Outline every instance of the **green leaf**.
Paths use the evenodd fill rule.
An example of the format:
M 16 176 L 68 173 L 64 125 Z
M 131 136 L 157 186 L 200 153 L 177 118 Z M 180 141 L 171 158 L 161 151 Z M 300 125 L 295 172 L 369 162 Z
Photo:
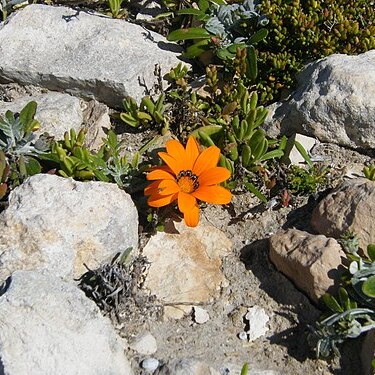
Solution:
M 347 292 L 346 289 L 345 289 L 341 287 L 339 290 L 339 298 L 341 306 L 343 306 L 345 310 L 349 310 L 351 307 L 351 305 L 349 297 Z
M 248 182 L 244 182 L 244 184 L 248 191 L 249 191 L 255 195 L 258 199 L 264 203 L 267 203 L 268 200 L 267 199 L 252 183 Z
M 332 311 L 337 313 L 341 313 L 345 311 L 343 309 L 340 305 L 335 298 L 331 295 L 327 293 L 325 293 L 322 298 L 323 301 L 328 308 Z
M 180 29 L 173 31 L 167 36 L 167 40 L 170 41 L 178 41 L 194 39 L 207 39 L 211 37 L 212 35 L 206 30 L 202 28 L 187 28 L 185 29 Z
M 265 161 L 271 159 L 276 159 L 282 157 L 283 155 L 284 154 L 282 150 L 278 149 L 270 151 L 269 151 L 259 158 L 259 161 Z
M 197 137 L 199 134 L 201 132 L 209 136 L 215 135 L 220 133 L 223 131 L 223 127 L 220 125 L 206 125 L 208 126 L 203 126 L 197 129 L 190 133 L 191 136 Z
M 298 151 L 309 166 L 312 167 L 313 165 L 313 164 L 310 157 L 305 149 L 300 142 L 299 142 L 295 140 L 294 142 L 295 146 L 296 147 Z
M 255 48 L 252 46 L 250 46 L 247 50 L 247 58 L 248 62 L 247 67 L 247 75 L 250 79 L 254 81 L 256 78 L 258 74 L 257 59 Z
M 184 53 L 183 54 L 184 57 L 189 58 L 194 58 L 201 55 L 204 52 L 209 50 L 210 49 L 209 42 L 210 44 L 210 39 L 204 39 L 199 41 L 188 47 Z
M 362 288 L 362 292 L 367 296 L 373 298 L 375 298 L 375 275 L 374 275 L 370 277 L 363 283 Z
M 249 364 L 247 363 L 245 363 L 242 368 L 241 371 L 240 375 L 248 375 Z
M 184 8 L 186 9 L 181 9 L 176 12 L 179 15 L 191 15 L 199 17 L 205 16 L 205 12 L 199 9 L 189 8 Z
M 368 255 L 372 262 L 374 262 L 375 260 L 375 244 L 369 244 L 367 247 L 367 251 Z
M 25 162 L 26 172 L 28 176 L 31 176 L 37 174 L 41 172 L 41 166 L 39 162 L 35 159 L 31 157 L 25 157 Z
M 247 43 L 250 45 L 255 44 L 264 39 L 268 34 L 268 30 L 264 28 L 259 30 L 248 39 Z
M 21 110 L 19 118 L 24 130 L 26 133 L 31 132 L 35 124 L 33 123 L 33 119 L 36 113 L 37 105 L 36 101 L 31 101 Z

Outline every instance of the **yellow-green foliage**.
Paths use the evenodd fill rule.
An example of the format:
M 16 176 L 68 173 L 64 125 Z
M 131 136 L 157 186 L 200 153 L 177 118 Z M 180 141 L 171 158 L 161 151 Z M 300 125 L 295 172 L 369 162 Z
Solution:
M 269 32 L 268 36 L 259 48 L 258 63 L 260 87 L 263 91 L 262 101 L 272 101 L 277 100 L 283 88 L 291 88 L 293 84 L 295 73 L 301 70 L 305 63 L 336 53 L 353 54 L 359 54 L 375 48 L 375 10 L 374 3 L 368 0 L 261 0 L 258 10 L 269 19 L 269 23 L 266 27 Z

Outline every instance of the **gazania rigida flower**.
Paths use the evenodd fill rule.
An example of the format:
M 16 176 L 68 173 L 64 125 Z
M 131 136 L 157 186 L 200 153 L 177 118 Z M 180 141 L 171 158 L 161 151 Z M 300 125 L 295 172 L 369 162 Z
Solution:
M 228 190 L 218 184 L 226 180 L 230 177 L 230 173 L 228 169 L 216 166 L 219 160 L 220 152 L 218 147 L 212 146 L 200 152 L 197 142 L 193 137 L 189 137 L 187 144 L 185 149 L 181 143 L 176 140 L 169 140 L 166 144 L 166 152 L 157 153 L 166 165 L 156 167 L 147 175 L 147 179 L 153 181 L 144 191 L 145 195 L 148 196 L 148 204 L 153 207 L 161 207 L 177 201 L 179 210 L 183 213 L 185 222 L 189 227 L 195 227 L 199 221 L 199 208 L 197 200 L 203 201 L 214 204 L 226 204 L 230 203 L 232 195 Z

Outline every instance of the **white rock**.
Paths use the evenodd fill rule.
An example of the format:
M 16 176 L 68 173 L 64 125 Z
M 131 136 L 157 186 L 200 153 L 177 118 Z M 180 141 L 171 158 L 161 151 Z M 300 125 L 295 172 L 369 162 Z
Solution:
M 286 101 L 270 105 L 265 127 L 270 131 L 269 136 L 274 136 L 279 132 L 289 135 L 295 132 L 313 136 L 324 142 L 330 142 L 345 146 L 364 148 L 375 148 L 375 50 L 371 50 L 365 53 L 354 56 L 335 54 L 319 60 L 308 65 L 299 75 L 297 88 Z
M 8 375 L 43 374 L 68 375 L 129 375 L 133 374 L 129 363 L 124 354 L 124 342 L 116 335 L 112 325 L 108 318 L 103 317 L 95 303 L 87 298 L 82 291 L 75 286 L 56 277 L 44 275 L 31 271 L 17 271 L 11 277 L 5 291 L 0 297 L 0 319 L 1 323 L 0 338 L 0 356 L 3 367 L 0 373 Z
M 136 351 L 140 354 L 145 355 L 151 355 L 157 352 L 157 344 L 156 340 L 153 335 L 149 332 L 147 332 L 137 336 L 129 345 L 130 348 Z
M 207 322 L 210 318 L 208 312 L 204 309 L 198 306 L 194 306 L 194 321 L 199 324 L 203 324 Z
M 300 143 L 308 154 L 309 154 L 312 149 L 316 145 L 317 141 L 315 138 L 310 137 L 300 134 L 295 134 L 295 135 L 288 139 L 288 141 L 292 142 L 296 141 Z M 295 165 L 302 164 L 306 164 L 305 160 L 295 145 L 293 145 L 290 152 L 288 156 L 290 163 Z
M 162 76 L 179 63 L 176 51 L 180 52 L 180 47 L 175 44 L 167 42 L 165 38 L 154 32 L 145 30 L 141 26 L 95 14 L 63 7 L 58 7 L 36 4 L 32 4 L 19 11 L 0 26 L 0 77 L 2 81 L 37 85 L 53 90 L 65 91 L 86 98 L 94 98 L 110 106 L 121 107 L 124 96 L 131 96 L 139 101 L 144 94 L 145 89 L 139 83 L 139 79 L 151 89 L 156 80 L 154 74 L 155 64 L 160 64 Z
M 147 358 L 143 360 L 141 364 L 141 367 L 145 370 L 152 373 L 159 367 L 159 362 L 157 359 L 153 358 Z
M 248 309 L 248 313 L 244 316 L 247 321 L 248 319 L 250 330 L 247 332 L 249 336 L 249 341 L 253 341 L 262 336 L 268 331 L 267 322 L 269 321 L 269 317 L 266 313 L 264 309 L 258 306 L 255 306 Z
M 232 244 L 223 232 L 209 225 L 202 224 L 195 228 L 188 228 L 181 222 L 177 227 L 179 234 L 174 234 L 159 232 L 151 238 L 143 250 L 143 254 L 149 259 L 150 267 L 145 282 L 145 286 L 162 301 L 176 306 L 168 306 L 170 310 L 165 309 L 165 314 L 173 318 L 182 316 L 172 313 L 172 309 L 181 313 L 190 311 L 193 304 L 206 302 L 219 296 L 221 282 L 225 279 L 221 269 L 222 258 L 230 252 Z
M 3 229 L 0 233 L 0 280 L 3 280 L 16 270 L 24 269 L 33 270 L 46 270 L 65 278 L 78 277 L 86 271 L 83 263 L 93 270 L 106 261 L 110 261 L 115 254 L 132 246 L 136 254 L 138 241 L 138 216 L 137 211 L 129 195 L 122 190 L 116 185 L 102 182 L 79 182 L 53 175 L 39 174 L 30 178 L 11 193 L 9 200 L 9 206 L 0 216 L 0 225 Z

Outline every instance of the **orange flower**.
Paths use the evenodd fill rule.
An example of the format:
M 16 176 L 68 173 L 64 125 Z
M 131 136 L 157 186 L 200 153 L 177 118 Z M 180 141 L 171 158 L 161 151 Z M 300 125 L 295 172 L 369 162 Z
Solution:
M 219 160 L 220 152 L 219 148 L 215 146 L 211 146 L 200 153 L 197 142 L 193 137 L 189 137 L 187 144 L 185 149 L 181 143 L 176 140 L 169 140 L 166 144 L 166 148 L 167 152 L 159 152 L 158 155 L 167 165 L 155 168 L 147 175 L 147 179 L 153 181 L 144 191 L 145 195 L 148 196 L 148 204 L 153 207 L 161 207 L 169 204 L 177 200 L 179 210 L 183 213 L 185 222 L 189 227 L 195 227 L 199 221 L 199 208 L 197 202 L 199 200 L 214 204 L 226 204 L 230 203 L 232 195 L 228 190 L 218 184 L 226 180 L 230 177 L 230 173 L 228 169 L 216 166 Z

